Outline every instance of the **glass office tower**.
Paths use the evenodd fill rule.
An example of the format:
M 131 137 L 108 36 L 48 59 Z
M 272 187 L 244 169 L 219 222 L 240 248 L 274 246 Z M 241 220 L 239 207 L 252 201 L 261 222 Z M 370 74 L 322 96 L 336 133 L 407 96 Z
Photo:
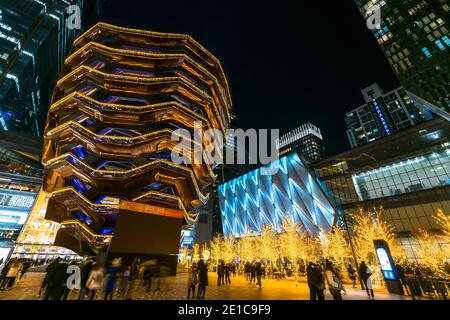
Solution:
M 28 133 L 34 135 L 42 135 L 46 116 L 53 88 L 60 72 L 64 59 L 72 44 L 73 39 L 94 22 L 98 15 L 100 6 L 100 0 L 2 0 L 0 4 L 0 131 L 14 131 Z M 70 14 L 67 10 L 69 5 L 76 5 L 80 10 L 80 28 L 72 27 Z
M 442 209 L 446 212 L 450 212 L 450 123 L 439 117 L 434 119 L 414 126 L 392 135 L 384 137 L 312 164 L 316 175 L 337 208 L 346 215 L 351 230 L 351 215 L 361 209 L 371 212 L 377 208 L 383 208 L 382 215 L 394 228 L 398 242 L 402 244 L 409 259 L 416 260 L 415 249 L 418 244 L 410 237 L 419 227 L 434 233 L 443 233 L 432 217 L 438 209 Z
M 380 28 L 373 29 L 374 36 L 399 79 L 405 89 L 427 102 L 423 105 L 430 107 L 429 103 L 448 112 L 450 112 L 450 5 L 447 0 L 399 0 L 395 1 L 379 0 L 355 0 L 357 5 L 364 17 L 368 17 L 377 7 L 381 9 L 381 23 Z

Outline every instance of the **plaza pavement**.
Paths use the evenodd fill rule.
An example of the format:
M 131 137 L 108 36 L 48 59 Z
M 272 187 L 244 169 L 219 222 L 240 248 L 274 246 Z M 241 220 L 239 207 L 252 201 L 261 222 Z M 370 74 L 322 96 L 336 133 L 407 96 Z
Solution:
M 206 290 L 206 300 L 309 300 L 309 290 L 306 283 L 301 282 L 296 286 L 292 279 L 272 280 L 274 279 L 263 280 L 262 290 L 254 284 L 250 285 L 244 278 L 239 276 L 231 278 L 231 285 L 217 286 L 217 274 L 213 273 L 209 273 L 209 284 Z M 154 281 L 151 292 L 147 292 L 140 282 L 137 283 L 131 295 L 132 300 L 183 300 L 187 298 L 187 273 L 178 273 L 176 277 L 172 277 L 162 278 L 160 291 L 156 291 L 156 284 Z M 38 294 L 45 273 L 41 272 L 27 272 L 22 279 L 16 282 L 12 290 L 0 291 L 0 300 L 37 300 L 41 299 Z M 347 294 L 342 296 L 344 300 L 368 300 L 366 293 L 358 288 L 354 289 L 350 286 L 346 286 Z M 394 300 L 409 299 L 403 296 L 389 294 L 383 289 L 375 290 L 375 299 L 380 300 Z M 76 299 L 78 291 L 73 289 L 68 298 L 69 300 Z M 326 300 L 331 300 L 332 298 L 328 291 L 326 291 Z M 102 296 L 97 296 L 96 299 L 102 299 Z

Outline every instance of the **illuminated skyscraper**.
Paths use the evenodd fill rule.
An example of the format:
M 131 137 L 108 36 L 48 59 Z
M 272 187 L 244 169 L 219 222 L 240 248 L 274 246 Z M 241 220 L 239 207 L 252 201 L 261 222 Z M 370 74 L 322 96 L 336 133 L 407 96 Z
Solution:
M 404 88 L 418 97 L 417 101 L 432 109 L 430 103 L 448 112 L 450 111 L 450 5 L 447 0 L 400 0 L 396 1 L 378 0 L 355 0 L 357 5 L 364 17 L 368 17 L 371 13 L 375 12 L 376 8 L 380 8 L 381 26 L 373 31 L 374 35 Z
M 423 108 L 419 109 L 414 103 L 405 90 L 401 87 L 386 93 L 375 83 L 361 91 L 364 98 L 365 104 L 351 111 L 346 113 L 345 118 L 347 129 L 347 135 L 352 148 L 365 143 L 373 141 L 381 137 L 387 136 L 432 118 L 432 114 L 427 110 Z
M 65 58 L 71 47 L 73 40 L 97 18 L 100 7 L 101 0 L 0 0 L 0 131 L 11 131 L 22 132 L 42 136 L 47 112 L 53 88 L 56 82 Z M 73 21 L 69 16 L 75 12 L 67 9 L 71 5 L 75 5 L 79 10 L 80 25 L 69 23 Z
M 276 146 L 280 157 L 288 154 L 292 152 L 297 152 L 307 159 L 309 161 L 314 161 L 322 159 L 325 155 L 325 149 L 323 145 L 323 138 L 320 129 L 314 125 L 308 122 L 289 132 L 281 136 L 279 140 L 276 141 Z
M 48 204 L 46 218 L 63 224 L 56 237 L 55 244 L 69 248 L 80 254 L 95 254 L 108 252 L 108 257 L 120 256 L 125 259 L 136 255 L 149 256 L 165 259 L 178 252 L 182 224 L 193 224 L 198 216 L 197 208 L 206 202 L 208 196 L 204 191 L 214 176 L 212 168 L 206 164 L 179 165 L 172 162 L 171 153 L 179 142 L 171 141 L 173 131 L 181 128 L 193 133 L 195 121 L 201 121 L 203 129 L 214 128 L 224 132 L 230 120 L 231 100 L 227 81 L 219 61 L 189 35 L 160 33 L 125 28 L 99 23 L 76 40 L 70 56 L 66 59 L 61 78 L 56 85 L 46 127 L 43 160 L 46 166 L 44 190 L 51 193 Z

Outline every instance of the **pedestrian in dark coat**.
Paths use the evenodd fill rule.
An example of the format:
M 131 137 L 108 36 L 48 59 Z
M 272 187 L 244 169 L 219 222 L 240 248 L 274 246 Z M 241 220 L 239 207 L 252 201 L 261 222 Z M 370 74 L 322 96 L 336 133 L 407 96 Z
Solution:
M 50 270 L 47 266 L 47 276 L 45 280 L 45 287 L 44 300 L 61 300 L 62 296 L 64 292 L 64 288 L 68 277 L 67 271 L 68 263 L 62 263 L 58 261 L 54 264 L 52 264 Z
M 92 260 L 88 260 L 83 266 L 81 272 L 80 286 L 80 290 L 78 298 L 80 301 L 80 299 L 84 299 L 84 297 L 88 295 L 88 291 L 90 291 L 86 288 L 86 284 L 93 266 L 93 262 Z
M 306 270 L 308 286 L 310 291 L 310 300 L 324 300 L 324 295 L 325 283 L 324 277 L 320 269 L 317 265 L 312 262 L 311 261 L 308 265 Z
M 198 271 L 198 275 L 199 287 L 198 289 L 197 298 L 204 298 L 205 296 L 206 291 L 206 287 L 208 284 L 208 271 L 206 266 L 203 260 L 200 260 L 197 265 Z
M 263 269 L 261 263 L 262 262 L 257 262 L 259 263 L 256 263 L 254 271 L 257 279 L 257 285 L 259 285 L 260 290 L 262 287 L 262 283 L 261 278 L 263 273 Z

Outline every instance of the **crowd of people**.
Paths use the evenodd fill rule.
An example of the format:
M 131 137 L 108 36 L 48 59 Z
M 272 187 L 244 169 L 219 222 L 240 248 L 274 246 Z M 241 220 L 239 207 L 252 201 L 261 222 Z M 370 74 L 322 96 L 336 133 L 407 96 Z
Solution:
M 146 289 L 146 292 L 150 292 L 152 285 L 152 279 L 155 286 L 156 291 L 160 290 L 161 284 L 161 278 L 169 275 L 170 271 L 169 267 L 155 260 L 150 260 L 141 262 L 137 257 L 130 266 L 126 266 L 122 265 L 122 258 L 113 259 L 106 267 L 95 263 L 94 259 L 88 259 L 81 263 L 76 260 L 68 261 L 57 258 L 44 261 L 34 261 L 27 259 L 12 258 L 5 263 L 0 259 L 0 265 L 3 265 L 0 275 L 0 290 L 12 290 L 16 281 L 21 279 L 26 272 L 32 267 L 38 267 L 46 262 L 45 275 L 39 290 L 39 296 L 45 300 L 66 300 L 73 289 L 78 290 L 76 297 L 81 300 L 84 299 L 98 299 L 102 298 L 105 300 L 116 298 L 121 299 L 128 299 L 131 288 L 136 284 L 141 285 Z M 74 282 L 74 286 L 70 285 L 71 281 L 70 276 L 75 273 L 68 268 L 75 266 L 80 270 L 79 282 Z M 142 280 L 138 282 L 135 280 Z
M 217 272 L 217 286 L 229 286 L 233 277 L 240 274 L 249 284 L 256 284 L 261 290 L 263 278 L 281 279 L 294 276 L 296 286 L 299 276 L 305 276 L 310 293 L 310 300 L 324 300 L 327 287 L 334 300 L 342 300 L 342 294 L 347 292 L 343 284 L 344 280 L 350 280 L 353 288 L 360 284 L 362 290 L 366 291 L 368 298 L 375 299 L 373 284 L 377 282 L 377 268 L 362 261 L 356 268 L 350 262 L 345 266 L 336 266 L 330 261 L 326 259 L 319 262 L 298 263 L 297 265 L 284 264 L 274 265 L 258 261 L 241 264 L 233 263 L 227 263 L 221 260 L 215 265 L 201 260 L 191 265 L 188 271 L 187 284 L 187 299 L 204 299 L 208 282 L 208 271 Z M 81 263 L 77 260 L 67 261 L 57 259 L 46 260 L 45 275 L 38 294 L 43 300 L 67 300 L 72 289 L 78 291 L 70 296 L 74 299 L 131 299 L 130 294 L 136 286 L 141 286 L 142 291 L 149 293 L 153 288 L 155 292 L 160 291 L 162 279 L 170 274 L 170 268 L 155 260 L 149 260 L 142 262 L 137 258 L 129 265 L 123 265 L 121 258 L 112 259 L 107 266 L 98 264 L 92 259 L 88 259 Z M 13 258 L 4 263 L 0 259 L 0 263 L 3 267 L 0 273 L 0 290 L 11 290 L 18 279 L 19 281 L 31 267 L 44 263 L 23 259 Z M 426 275 L 426 270 L 417 265 L 403 267 L 397 262 L 395 270 L 405 294 L 413 294 L 415 289 L 407 281 L 412 278 L 423 279 Z M 70 286 L 71 267 L 76 266 L 80 273 L 78 285 L 74 287 Z

